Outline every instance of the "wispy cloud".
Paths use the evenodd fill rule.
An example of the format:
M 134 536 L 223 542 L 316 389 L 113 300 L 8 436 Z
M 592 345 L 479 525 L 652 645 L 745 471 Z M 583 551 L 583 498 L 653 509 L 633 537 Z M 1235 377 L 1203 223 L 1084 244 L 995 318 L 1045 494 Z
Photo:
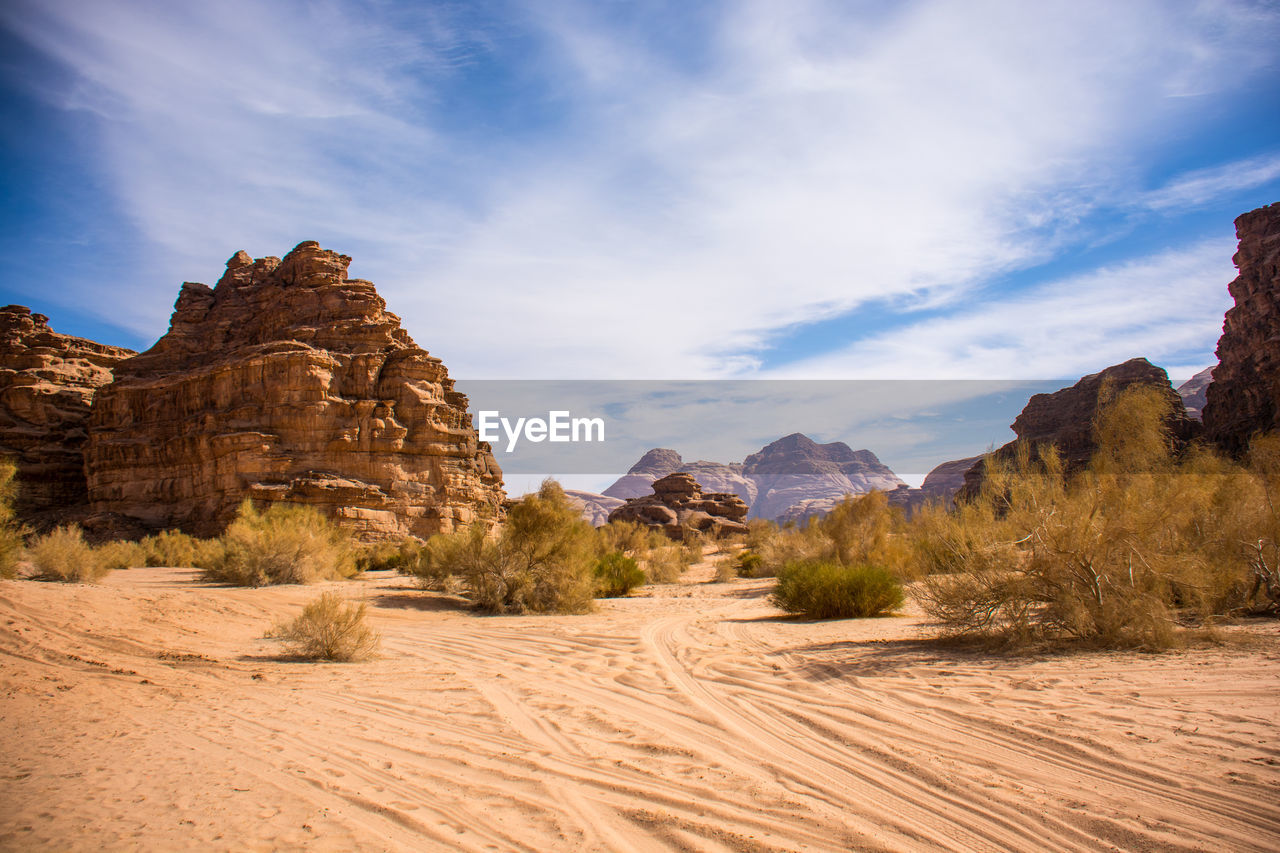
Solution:
M 1261 186 L 1280 179 L 1280 153 L 1247 159 L 1182 174 L 1163 187 L 1140 198 L 1140 204 L 1155 210 L 1179 209 L 1202 205 L 1223 195 Z
M 1086 3 L 939 3 L 749 2 L 688 12 L 680 4 L 638 11 L 591 3 L 501 5 L 484 17 L 469 7 L 382 3 L 17 3 L 0 10 L 0 21 L 74 71 L 75 85 L 47 92 L 64 106 L 98 114 L 100 165 L 121 207 L 153 248 L 134 302 L 158 306 L 134 321 L 159 333 L 179 279 L 215 277 L 232 250 L 277 254 L 310 237 L 356 257 L 353 274 L 372 279 L 421 343 L 445 357 L 454 373 L 476 376 L 702 377 L 751 374 L 775 332 L 847 312 L 872 299 L 961 310 L 951 331 L 984 334 L 979 316 L 963 308 L 993 276 L 1047 259 L 1130 177 L 1131 160 L 1150 135 L 1192 120 L 1194 96 L 1236 84 L 1242 67 L 1262 68 L 1273 52 L 1276 15 L 1246 4 Z M 1024 363 L 1042 340 L 1007 337 L 988 358 L 974 340 L 960 362 L 982 371 L 1003 358 Z M 907 351 L 893 338 L 875 337 L 850 348 L 886 370 Z M 1054 328 L 1063 340 L 1086 340 L 1103 317 L 1065 309 Z M 1081 360 L 1065 346 L 1035 362 L 1035 372 L 1065 373 Z M 1215 191 L 1244 173 L 1223 171 L 1167 195 Z M 1170 316 L 1169 338 L 1197 338 Z
M 996 293 L 960 311 L 856 342 L 843 350 L 793 364 L 773 375 L 804 378 L 855 377 L 879 378 L 1037 379 L 1077 377 L 1135 357 L 1145 357 L 1183 379 L 1205 366 L 1203 362 L 1186 362 L 1184 354 L 1210 352 L 1222 331 L 1222 315 L 1231 304 L 1225 285 L 1234 275 L 1229 259 L 1234 247 L 1230 242 L 1215 240 L 1148 258 L 1046 283 L 1013 297 Z

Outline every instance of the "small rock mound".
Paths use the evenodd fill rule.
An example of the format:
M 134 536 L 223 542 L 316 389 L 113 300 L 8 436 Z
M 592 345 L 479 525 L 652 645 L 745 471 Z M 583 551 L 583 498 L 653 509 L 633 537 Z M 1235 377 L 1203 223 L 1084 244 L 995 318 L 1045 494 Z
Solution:
M 677 472 L 654 481 L 652 494 L 630 499 L 609 514 L 609 521 L 634 521 L 661 531 L 673 540 L 681 541 L 689 529 L 719 538 L 745 533 L 747 529 L 743 522 L 748 512 L 748 505 L 736 495 L 727 493 L 703 493 L 701 487 L 693 476 L 687 473 Z

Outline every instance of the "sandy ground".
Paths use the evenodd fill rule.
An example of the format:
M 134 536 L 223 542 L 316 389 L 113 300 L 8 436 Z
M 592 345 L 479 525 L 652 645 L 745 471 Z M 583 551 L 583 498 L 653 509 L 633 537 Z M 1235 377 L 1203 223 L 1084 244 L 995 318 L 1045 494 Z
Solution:
M 369 602 L 372 620 L 384 635 L 383 658 L 365 665 L 282 662 L 278 644 L 262 633 L 319 593 L 317 588 L 234 589 L 202 585 L 189 570 L 139 569 L 116 572 L 99 586 L 0 581 L 0 848 L 7 850 L 896 850 L 1280 850 L 1280 634 L 1275 623 L 1250 627 L 1268 638 L 1262 648 L 1226 647 L 1158 655 L 1096 654 L 1008 659 L 920 642 L 931 630 L 921 616 L 817 623 L 782 620 L 766 600 L 768 580 L 712 584 L 706 567 L 682 582 L 603 604 L 595 614 L 569 617 L 483 617 L 467 612 L 459 598 L 419 591 L 406 579 L 383 573 L 332 586 Z

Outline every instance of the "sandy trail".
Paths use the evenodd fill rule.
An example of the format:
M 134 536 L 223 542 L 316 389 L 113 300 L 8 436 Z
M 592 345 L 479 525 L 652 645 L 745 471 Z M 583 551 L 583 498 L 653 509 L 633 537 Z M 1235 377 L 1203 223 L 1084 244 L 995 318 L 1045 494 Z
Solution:
M 958 651 L 920 641 L 930 630 L 921 617 L 815 623 L 781 620 L 766 599 L 768 580 L 710 584 L 705 567 L 678 583 L 605 603 L 592 615 L 564 617 L 480 617 L 465 611 L 459 598 L 417 591 L 408 580 L 384 574 L 331 586 L 367 601 L 384 639 L 382 659 L 356 665 L 286 663 L 262 632 L 319 593 L 319 588 L 230 589 L 199 584 L 190 570 L 142 569 L 116 572 L 100 587 L 0 581 L 0 745 L 7 760 L 0 810 L 0 848 L 9 850 L 188 849 L 423 850 L 1273 850 L 1280 847 L 1280 648 L 1199 650 L 1160 655 L 1101 654 L 1008 659 Z M 1250 629 L 1279 636 L 1274 623 Z

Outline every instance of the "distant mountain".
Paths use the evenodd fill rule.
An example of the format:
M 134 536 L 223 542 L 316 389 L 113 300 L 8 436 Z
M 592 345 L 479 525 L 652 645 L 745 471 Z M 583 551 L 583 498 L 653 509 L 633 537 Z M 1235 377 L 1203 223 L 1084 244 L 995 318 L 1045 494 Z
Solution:
M 607 523 L 609 514 L 625 502 L 621 499 L 580 490 L 566 489 L 565 493 L 572 503 L 576 504 L 581 508 L 583 517 L 594 526 L 599 527 Z
M 1214 366 L 1201 371 L 1175 390 L 1182 398 L 1188 417 L 1198 421 L 1202 420 L 1202 412 L 1206 402 L 1208 386 L 1212 383 Z
M 672 473 L 690 473 L 704 491 L 735 494 L 751 507 L 750 518 L 781 518 L 795 507 L 802 514 L 821 514 L 849 494 L 863 494 L 876 489 L 892 491 L 906 485 L 869 450 L 855 451 L 842 442 L 819 445 L 799 432 L 772 442 L 740 463 L 721 463 L 703 460 L 686 463 L 676 451 L 664 448 L 651 449 L 620 479 L 603 492 L 607 498 L 628 499 L 651 494 L 653 482 Z
M 869 450 L 854 451 L 842 441 L 819 445 L 801 433 L 795 433 L 774 441 L 743 461 L 743 473 L 755 482 L 758 490 L 756 499 L 751 505 L 750 517 L 772 519 L 783 515 L 790 507 L 803 501 L 826 499 L 838 500 L 849 494 L 864 494 L 873 490 L 892 491 L 905 484 Z

